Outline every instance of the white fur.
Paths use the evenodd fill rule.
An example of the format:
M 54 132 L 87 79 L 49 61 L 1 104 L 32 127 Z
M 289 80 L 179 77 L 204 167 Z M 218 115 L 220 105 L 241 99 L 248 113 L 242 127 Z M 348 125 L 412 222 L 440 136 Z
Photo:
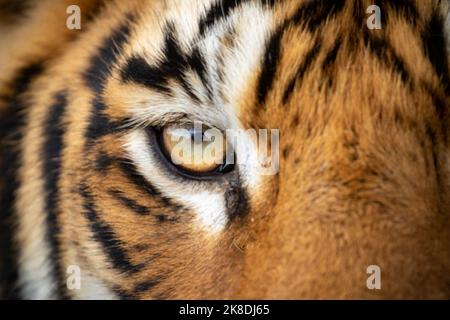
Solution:
M 104 283 L 88 273 L 82 271 L 81 278 L 81 286 L 79 290 L 73 290 L 72 293 L 75 299 L 82 300 L 115 300 L 119 298 L 113 293 Z
M 143 131 L 137 130 L 127 135 L 125 147 L 141 174 L 161 192 L 166 196 L 171 198 L 189 208 L 193 209 L 198 215 L 198 221 L 203 228 L 212 233 L 216 233 L 222 230 L 226 224 L 227 220 L 225 209 L 224 196 L 223 190 L 217 188 L 210 190 L 203 188 L 200 183 L 196 184 L 193 182 L 180 183 L 180 181 L 171 178 L 158 162 L 154 154 L 150 152 L 148 139 Z

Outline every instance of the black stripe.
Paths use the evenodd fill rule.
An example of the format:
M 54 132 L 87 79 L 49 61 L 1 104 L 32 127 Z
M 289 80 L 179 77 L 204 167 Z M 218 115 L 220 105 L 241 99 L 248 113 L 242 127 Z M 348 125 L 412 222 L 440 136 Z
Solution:
M 111 226 L 101 219 L 101 215 L 96 208 L 94 198 L 85 185 L 81 185 L 79 192 L 84 200 L 83 209 L 84 207 L 84 212 L 89 222 L 89 226 L 94 236 L 95 240 L 99 242 L 103 247 L 109 258 L 114 268 L 127 273 L 135 273 L 142 269 L 142 264 L 134 264 L 130 259 L 123 247 L 123 243 L 116 236 Z
M 61 169 L 61 157 L 64 146 L 64 138 L 65 130 L 64 117 L 67 105 L 67 92 L 58 92 L 54 98 L 54 104 L 50 107 L 47 120 L 44 125 L 45 135 L 45 139 L 42 148 L 42 156 L 43 162 L 42 171 L 44 179 L 45 193 L 45 205 L 47 228 L 46 237 L 50 247 L 50 252 L 49 263 L 53 272 L 56 276 L 58 281 L 57 292 L 58 296 L 62 298 L 67 298 L 67 294 L 65 290 L 65 276 L 63 272 L 61 264 L 60 243 L 60 228 L 58 220 L 59 208 L 59 184 Z
M 408 19 L 412 19 L 413 24 L 414 23 L 418 20 L 419 16 L 418 10 L 414 2 L 415 1 L 407 0 L 396 0 L 394 1 L 389 1 L 388 4 L 398 13 L 408 18 Z
M 352 8 L 352 20 L 354 24 L 356 27 L 356 31 L 363 30 L 367 29 L 367 21 L 366 8 L 362 2 L 361 0 L 356 0 L 358 1 L 354 1 Z M 353 36 L 350 40 L 355 40 L 358 38 Z
M 43 69 L 43 62 L 37 62 L 26 66 L 17 71 L 17 74 L 9 86 L 11 90 L 11 94 L 5 97 L 8 103 L 8 108 L 4 110 L 12 111 L 14 109 L 14 105 L 12 103 L 13 100 L 18 99 L 18 95 L 24 93 L 29 87 L 32 80 L 36 78 L 36 76 L 42 73 Z M 3 130 L 7 129 L 4 123 L 1 128 Z
M 172 200 L 164 196 L 141 175 L 138 171 L 134 164 L 132 164 L 129 160 L 125 159 L 118 159 L 119 167 L 127 179 L 139 189 L 145 191 L 149 196 L 162 202 L 165 207 L 169 207 L 176 211 L 180 211 L 184 209 L 181 205 L 173 203 Z M 159 221 L 176 221 L 172 218 L 164 215 L 159 215 Z
M 326 83 L 329 88 L 333 86 L 333 82 L 334 82 L 333 76 L 332 69 L 336 61 L 338 53 L 342 43 L 342 38 L 338 37 L 333 45 L 331 49 L 327 54 L 322 64 L 322 70 Z
M 118 159 L 119 167 L 123 173 L 128 179 L 131 183 L 139 187 L 140 190 L 144 190 L 149 196 L 154 197 L 159 195 L 159 192 L 140 174 L 139 174 L 137 169 L 134 164 L 132 164 L 129 160 L 125 159 Z
M 345 0 L 313 0 L 308 2 L 300 7 L 292 18 L 292 22 L 298 25 L 299 24 L 304 25 L 310 32 L 314 32 L 320 27 L 331 17 L 339 13 L 344 8 L 345 4 Z
M 199 76 L 199 77 L 202 82 L 203 86 L 207 89 L 209 98 L 212 100 L 212 90 L 211 85 L 208 78 L 206 63 L 205 58 L 200 51 L 198 47 L 195 47 L 192 52 L 190 56 L 188 57 L 187 62 L 190 68 L 196 72 Z
M 379 61 L 387 67 L 392 69 L 400 76 L 402 81 L 406 83 L 410 81 L 411 77 L 409 72 L 404 61 L 396 54 L 395 50 L 392 46 L 386 39 L 373 36 L 371 33 L 366 33 L 365 38 L 366 46 L 368 46 L 372 53 L 377 57 Z
M 417 8 L 414 2 L 410 0 L 397 0 L 393 1 L 379 0 L 375 0 L 374 4 L 380 7 L 382 14 L 381 16 L 382 20 L 382 24 L 386 23 L 390 18 L 393 11 L 397 16 L 399 16 L 408 19 L 415 25 L 419 17 L 419 13 Z
M 131 293 L 127 290 L 117 285 L 113 285 L 112 288 L 113 292 L 117 295 L 120 300 L 137 300 L 138 297 L 132 293 Z
M 446 49 L 446 45 L 444 31 L 444 20 L 438 14 L 434 14 L 428 23 L 422 35 L 424 46 L 424 50 L 436 73 L 439 77 L 444 88 L 447 94 L 450 94 L 450 68 L 448 62 L 448 57 Z
M 163 55 L 165 59 L 156 66 L 152 66 L 142 57 L 138 56 L 134 56 L 128 59 L 121 71 L 121 79 L 125 82 L 133 82 L 147 87 L 160 93 L 170 95 L 172 91 L 168 85 L 170 79 L 178 80 L 184 90 L 192 100 L 199 102 L 199 97 L 195 94 L 191 84 L 187 81 L 186 72 L 190 66 L 193 71 L 197 72 L 204 83 L 206 82 L 204 60 L 200 60 L 201 56 L 198 50 L 194 50 L 190 57 L 184 54 L 177 40 L 174 25 L 168 24 L 165 30 L 165 41 Z
M 440 172 L 441 166 L 439 162 L 439 156 L 440 152 L 438 151 L 438 147 L 439 143 L 437 141 L 442 139 L 442 132 L 438 129 L 431 123 L 427 122 L 425 125 L 425 130 L 426 134 L 429 138 L 431 143 L 431 149 L 432 167 L 428 163 L 428 169 L 432 174 L 434 170 L 435 177 L 438 181 L 440 186 L 443 186 L 442 181 L 442 175 Z
M 230 182 L 225 193 L 225 197 L 226 211 L 231 223 L 238 218 L 242 218 L 246 216 L 250 209 L 249 200 L 248 195 L 246 189 L 242 187 L 242 183 L 239 172 L 237 172 L 236 175 Z
M 287 103 L 294 89 L 296 84 L 301 81 L 305 74 L 312 65 L 317 58 L 317 56 L 321 48 L 321 43 L 317 42 L 308 52 L 305 57 L 303 61 L 297 70 L 296 74 L 293 78 L 289 83 L 283 95 L 283 103 Z
M 96 18 L 100 16 L 104 12 L 106 7 L 107 7 L 107 2 L 105 1 L 96 1 L 90 6 L 90 10 L 89 11 L 85 13 L 84 22 L 85 23 L 93 21 Z
M 99 95 L 92 101 L 92 109 L 91 107 L 92 112 L 89 120 L 89 124 L 86 131 L 86 137 L 88 143 L 111 132 L 111 128 L 109 120 L 105 115 L 106 108 L 107 108 L 102 99 Z
M 446 99 L 446 94 L 435 88 L 427 82 L 421 81 L 420 85 L 430 96 L 439 119 L 441 119 L 440 124 L 441 122 L 441 132 L 443 132 L 443 138 L 446 144 L 448 139 L 447 134 L 448 130 L 446 122 L 447 117 L 449 113 L 448 103 L 446 102 L 447 98 Z
M 143 57 L 135 56 L 129 58 L 124 66 L 121 71 L 121 77 L 122 81 L 127 82 L 132 82 L 136 83 L 165 94 L 170 94 L 170 90 L 168 87 L 168 80 L 164 74 L 157 68 L 150 66 Z
M 213 28 L 218 22 L 225 19 L 237 8 L 241 6 L 245 3 L 252 1 L 246 0 L 219 0 L 211 6 L 211 7 L 205 15 L 199 22 L 199 30 L 200 36 L 204 36 L 205 32 L 209 29 Z M 279 0 L 259 0 L 262 4 L 269 7 L 273 7 L 276 3 L 281 1 Z
M 160 69 L 164 76 L 169 79 L 174 78 L 180 82 L 183 88 L 188 95 L 194 100 L 198 102 L 200 100 L 193 91 L 193 89 L 190 84 L 186 79 L 185 73 L 189 65 L 188 62 L 188 57 L 183 53 L 181 48 L 178 43 L 174 26 L 172 24 L 168 24 L 165 33 L 166 34 L 164 55 L 166 60 L 161 66 Z
M 0 179 L 0 284 L 0 299 L 15 299 L 19 298 L 19 289 L 17 285 L 18 273 L 18 251 L 13 239 L 16 229 L 16 216 L 14 210 L 16 191 L 20 184 L 17 174 L 21 164 L 22 151 L 17 149 L 23 136 L 22 130 L 25 123 L 25 113 L 28 106 L 26 102 L 20 95 L 26 91 L 31 83 L 42 71 L 42 63 L 34 63 L 20 70 L 11 84 L 12 93 L 5 99 L 5 112 L 0 115 L 0 171 L 2 175 Z
M 272 88 L 281 52 L 281 40 L 284 33 L 287 28 L 293 25 L 303 25 L 311 32 L 315 31 L 327 21 L 331 17 L 339 13 L 344 8 L 345 0 L 330 1 L 326 0 L 313 0 L 299 7 L 299 8 L 291 18 L 285 21 L 282 25 L 277 28 L 270 38 L 267 44 L 262 63 L 262 70 L 258 81 L 257 96 L 259 105 L 262 105 L 265 101 L 269 92 Z
M 262 105 L 265 101 L 268 93 L 272 87 L 274 80 L 280 55 L 281 39 L 284 33 L 284 27 L 279 27 L 274 33 L 271 37 L 267 45 L 266 49 L 262 63 L 262 70 L 259 78 L 257 92 L 258 103 Z
M 117 200 L 122 204 L 130 209 L 139 215 L 141 215 L 145 216 L 150 214 L 150 209 L 145 206 L 139 204 L 135 201 L 125 196 L 124 193 L 116 189 L 110 189 L 107 193 Z
M 154 279 L 150 280 L 147 280 L 137 284 L 132 291 L 136 294 L 138 294 L 149 291 L 151 289 L 157 285 L 161 282 L 161 279 Z
M 281 39 L 284 33 L 284 26 L 277 29 L 273 34 L 270 39 L 267 45 L 262 63 L 262 70 L 259 78 L 257 92 L 258 103 L 261 105 L 265 102 L 268 93 L 273 85 L 274 79 L 276 73 L 278 61 L 280 55 Z
M 247 2 L 249 0 L 221 0 L 212 5 L 211 7 L 204 17 L 200 21 L 199 25 L 199 29 L 200 35 L 204 35 L 207 30 L 211 28 L 218 23 L 219 20 L 224 19 L 229 16 L 232 11 L 237 7 L 241 5 L 243 2 Z
M 86 147 L 90 146 L 92 142 L 106 135 L 107 135 L 124 131 L 130 128 L 130 120 L 127 118 L 122 119 L 113 121 L 107 116 L 106 111 L 107 107 L 103 101 L 103 100 L 99 95 L 94 98 L 92 102 L 91 115 L 89 120 L 89 124 L 86 130 L 85 134 L 87 142 Z
M 108 154 L 104 152 L 100 152 L 95 161 L 95 169 L 100 172 L 100 173 L 105 174 L 108 169 L 112 164 L 113 160 Z
M 95 97 L 92 102 L 92 111 L 88 127 L 86 133 L 86 147 L 90 146 L 92 141 L 105 135 L 125 129 L 128 119 L 114 122 L 109 119 L 106 114 L 106 106 L 101 96 L 103 90 L 107 79 L 111 75 L 112 69 L 117 61 L 129 37 L 131 24 L 134 19 L 132 15 L 127 15 L 124 23 L 114 30 L 110 37 L 106 38 L 104 42 L 99 49 L 98 53 L 90 59 L 90 66 L 83 76 L 87 86 L 95 92 Z
M 129 15 L 125 18 L 125 22 L 118 27 L 110 36 L 105 39 L 97 54 L 90 59 L 90 66 L 83 76 L 88 87 L 98 94 L 101 93 L 104 88 L 107 78 L 111 75 L 112 69 L 122 51 L 124 46 L 130 35 L 130 27 L 133 17 Z
M 333 45 L 333 46 L 330 51 L 326 55 L 322 65 L 323 70 L 324 69 L 328 69 L 335 63 L 339 49 L 340 49 L 342 43 L 342 39 L 340 36 L 335 42 Z
M 16 1 L 2 0 L 0 3 L 0 13 L 5 22 L 20 22 L 19 18 L 25 18 L 32 6 L 33 1 L 27 0 Z

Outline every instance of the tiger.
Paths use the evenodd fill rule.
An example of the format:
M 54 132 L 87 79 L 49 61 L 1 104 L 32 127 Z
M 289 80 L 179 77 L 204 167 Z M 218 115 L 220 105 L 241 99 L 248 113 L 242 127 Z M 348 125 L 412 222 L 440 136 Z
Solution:
M 116 0 L 0 1 L 0 195 L 0 298 L 5 299 L 443 299 L 450 299 L 450 3 L 444 0 Z M 226 135 L 221 148 L 236 161 L 175 162 L 172 156 L 177 133 L 201 148 L 207 148 L 206 132 L 212 128 L 221 133 L 231 130 L 243 132 L 233 144 Z M 258 164 L 267 148 L 278 153 L 278 169 L 268 174 Z M 260 138 L 250 132 L 279 130 L 278 140 L 270 138 L 264 149 Z M 67 27 L 74 11 L 80 13 L 80 28 Z M 369 28 L 371 19 L 379 19 L 379 27 Z

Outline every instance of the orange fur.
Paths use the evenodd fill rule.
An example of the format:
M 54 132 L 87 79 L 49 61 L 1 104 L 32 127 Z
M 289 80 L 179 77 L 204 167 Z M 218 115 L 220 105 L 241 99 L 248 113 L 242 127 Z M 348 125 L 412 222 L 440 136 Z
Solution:
M 393 12 L 382 30 L 368 31 L 354 20 L 357 3 L 364 10 L 370 1 L 348 0 L 343 10 L 311 33 L 304 24 L 289 26 L 281 36 L 281 49 L 272 87 L 262 105 L 258 102 L 257 91 L 259 75 L 264 65 L 254 69 L 235 102 L 235 112 L 242 128 L 280 128 L 281 160 L 279 174 L 264 176 L 254 189 L 249 190 L 249 209 L 246 215 L 233 221 L 218 235 L 214 236 L 194 226 L 195 210 L 175 208 L 175 201 L 168 195 L 151 197 L 144 189 L 130 182 L 120 167 L 133 160 L 124 148 L 126 133 L 120 131 L 103 136 L 87 148 L 85 133 L 92 121 L 90 105 L 96 94 L 83 81 L 83 73 L 105 40 L 129 12 L 136 16 L 131 35 L 116 63 L 123 64 L 128 56 L 143 51 L 150 62 L 159 60 L 158 52 L 145 52 L 145 41 L 152 48 L 158 48 L 163 37 L 160 17 L 170 12 L 167 1 L 110 1 L 78 32 L 59 27 L 61 19 L 58 13 L 65 8 L 66 2 L 43 1 L 26 20 L 4 35 L 0 42 L 0 93 L 6 97 L 0 108 L 4 110 L 11 91 L 11 84 L 18 70 L 31 62 L 44 61 L 45 69 L 27 92 L 28 109 L 21 142 L 22 159 L 19 175 L 21 183 L 15 208 L 23 229 L 16 239 L 18 246 L 29 246 L 35 239 L 35 226 L 42 220 L 45 189 L 42 171 L 45 123 L 56 92 L 66 90 L 68 103 L 63 119 L 64 134 L 58 190 L 57 217 L 60 228 L 58 238 L 62 270 L 73 264 L 79 265 L 85 274 L 100 280 L 120 297 L 149 298 L 245 298 L 295 298 L 433 298 L 446 299 L 450 297 L 450 178 L 448 93 L 423 50 L 421 35 L 428 21 L 438 10 L 438 1 L 414 1 L 419 14 L 416 24 Z M 105 102 L 107 118 L 115 120 L 134 117 L 132 106 L 143 106 L 154 93 L 140 86 L 121 82 L 118 69 L 114 69 L 107 79 L 101 96 Z M 133 266 L 141 266 L 136 273 L 116 269 L 91 231 L 81 188 L 89 189 L 93 206 L 101 212 L 103 222 L 111 227 Z M 412 77 L 407 82 L 391 69 L 395 58 L 389 54 L 378 60 L 364 42 L 364 32 L 372 32 L 375 39 L 387 40 Z M 273 34 L 306 1 L 282 1 L 274 6 L 269 35 Z M 321 45 L 315 61 L 295 85 L 289 100 L 282 101 L 286 88 L 310 51 L 319 41 Z M 382 272 L 382 290 L 371 291 L 366 288 L 366 267 L 373 264 L 380 265 Z M 113 189 L 151 210 L 149 215 L 136 215 L 110 194 Z M 341 45 L 333 63 L 326 69 L 321 66 L 339 38 Z M 69 1 L 80 4 L 85 15 L 97 7 L 97 1 Z M 113 160 L 101 174 L 96 167 L 101 153 Z M 232 51 L 233 37 L 220 40 L 224 52 Z M 437 99 L 445 106 L 444 114 L 436 111 Z M 68 291 L 68 298 L 76 298 L 78 293 Z M 151 39 L 138 37 L 149 34 Z

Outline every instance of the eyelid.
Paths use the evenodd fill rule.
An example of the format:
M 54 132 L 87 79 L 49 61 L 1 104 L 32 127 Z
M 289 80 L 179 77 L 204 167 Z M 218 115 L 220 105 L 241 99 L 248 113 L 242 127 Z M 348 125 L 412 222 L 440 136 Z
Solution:
M 157 113 L 157 116 L 153 115 L 154 114 L 145 116 L 139 113 L 135 113 L 130 119 L 130 123 L 136 128 L 154 128 L 160 130 L 166 126 L 171 125 L 192 125 L 196 123 L 200 123 L 204 126 L 211 128 L 215 128 L 220 131 L 224 131 L 230 126 L 222 119 L 217 117 L 213 117 L 207 118 L 196 114 L 192 114 L 172 112 L 165 112 L 163 113 Z

